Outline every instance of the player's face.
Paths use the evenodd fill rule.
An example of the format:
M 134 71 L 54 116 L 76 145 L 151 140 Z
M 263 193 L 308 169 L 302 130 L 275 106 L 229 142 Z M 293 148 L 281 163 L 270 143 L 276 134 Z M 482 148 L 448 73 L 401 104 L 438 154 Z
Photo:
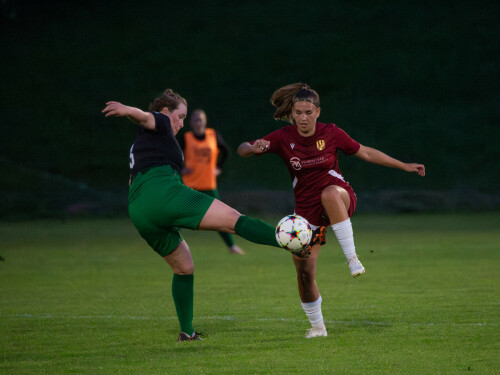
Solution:
M 190 119 L 190 125 L 195 135 L 203 135 L 205 132 L 207 120 L 206 118 L 206 114 L 203 112 L 198 111 L 193 114 Z
M 162 113 L 166 114 L 169 118 L 171 123 L 172 129 L 174 136 L 175 136 L 184 125 L 184 121 L 187 115 L 187 108 L 185 104 L 181 103 L 180 103 L 178 107 L 178 108 L 173 111 L 169 111 L 166 107 L 162 110 Z
M 315 132 L 317 118 L 319 117 L 320 112 L 320 108 L 315 106 L 313 103 L 305 101 L 301 101 L 294 103 L 292 110 L 292 117 L 297 127 L 299 134 L 305 137 L 312 136 Z

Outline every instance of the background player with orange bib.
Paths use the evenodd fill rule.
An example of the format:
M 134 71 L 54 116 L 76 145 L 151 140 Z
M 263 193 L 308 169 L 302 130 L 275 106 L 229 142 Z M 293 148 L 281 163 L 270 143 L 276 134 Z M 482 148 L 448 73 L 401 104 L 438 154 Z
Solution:
M 184 167 L 182 170 L 182 177 L 185 185 L 215 198 L 219 200 L 219 192 L 217 186 L 217 178 L 222 172 L 222 167 L 229 154 L 229 149 L 220 133 L 212 128 L 207 128 L 207 119 L 206 114 L 202 109 L 197 109 L 190 115 L 190 125 L 192 130 L 185 133 L 183 137 L 178 140 L 184 153 Z M 230 233 L 218 232 L 228 247 L 230 253 L 239 254 L 244 254 L 244 252 L 239 246 L 235 245 L 234 238 Z

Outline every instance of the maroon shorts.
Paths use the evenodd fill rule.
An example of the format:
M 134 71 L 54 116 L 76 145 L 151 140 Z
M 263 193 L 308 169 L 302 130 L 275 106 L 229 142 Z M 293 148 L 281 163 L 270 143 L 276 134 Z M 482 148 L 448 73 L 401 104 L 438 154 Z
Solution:
M 313 199 L 308 201 L 308 207 L 295 207 L 295 213 L 307 219 L 309 223 L 315 226 L 327 226 L 331 225 L 330 221 L 326 212 L 326 211 L 321 202 L 321 194 L 319 194 Z M 348 216 L 350 217 L 354 214 L 356 206 L 357 201 L 356 196 L 352 188 L 341 187 L 346 190 L 349 195 L 350 199 L 350 206 L 348 212 Z

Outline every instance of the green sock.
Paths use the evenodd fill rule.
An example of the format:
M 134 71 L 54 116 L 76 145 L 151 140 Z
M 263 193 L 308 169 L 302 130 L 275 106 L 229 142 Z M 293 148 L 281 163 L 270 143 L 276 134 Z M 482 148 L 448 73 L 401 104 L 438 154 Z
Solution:
M 180 331 L 192 336 L 194 330 L 192 323 L 193 318 L 194 280 L 194 275 L 180 275 L 174 273 L 172 283 L 172 294 L 180 326 Z
M 281 248 L 281 246 L 277 243 L 275 235 L 275 227 L 272 226 L 263 221 L 255 219 L 254 219 L 244 215 L 240 216 L 235 225 L 235 232 L 242 237 L 252 242 L 271 246 Z

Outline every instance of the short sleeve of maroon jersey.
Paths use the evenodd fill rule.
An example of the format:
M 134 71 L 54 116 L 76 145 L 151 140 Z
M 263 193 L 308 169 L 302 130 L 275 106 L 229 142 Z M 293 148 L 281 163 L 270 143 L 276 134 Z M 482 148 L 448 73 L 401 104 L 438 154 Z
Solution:
M 348 134 L 339 127 L 335 126 L 335 138 L 337 142 L 337 147 L 341 150 L 347 155 L 351 155 L 356 153 L 360 148 L 360 144 L 356 141 L 351 138 Z
M 283 140 L 283 128 L 281 128 L 263 137 L 262 137 L 258 139 L 264 139 L 270 141 L 270 146 L 267 152 L 276 153 L 281 149 L 279 145 Z M 255 141 L 251 141 L 253 142 L 249 142 L 252 146 Z M 259 156 L 264 154 L 256 154 L 256 156 Z

